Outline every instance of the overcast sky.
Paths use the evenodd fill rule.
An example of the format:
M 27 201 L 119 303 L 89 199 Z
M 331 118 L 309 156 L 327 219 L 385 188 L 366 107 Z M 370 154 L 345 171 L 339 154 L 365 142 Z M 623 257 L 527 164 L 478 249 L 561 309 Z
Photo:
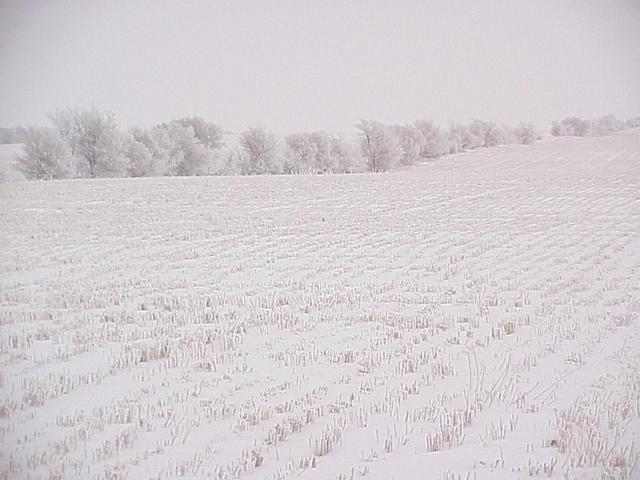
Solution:
M 60 106 L 94 106 L 114 111 L 123 125 L 149 125 L 185 115 L 201 115 L 235 132 L 259 124 L 279 133 L 320 129 L 348 133 L 359 118 L 372 118 L 387 122 L 404 122 L 419 118 L 468 120 L 476 117 L 511 124 L 525 119 L 545 127 L 550 120 L 571 115 L 590 117 L 611 113 L 623 118 L 640 115 L 640 0 L 377 1 L 373 0 L 221 1 L 113 1 L 0 0 L 0 125 L 46 124 L 46 113 Z

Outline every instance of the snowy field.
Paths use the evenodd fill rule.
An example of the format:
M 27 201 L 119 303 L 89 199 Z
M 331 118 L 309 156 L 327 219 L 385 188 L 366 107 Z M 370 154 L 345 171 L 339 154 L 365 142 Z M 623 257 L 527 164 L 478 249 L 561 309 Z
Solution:
M 364 175 L 127 179 L 0 184 L 0 479 L 165 479 L 169 478 L 258 479 L 398 479 L 477 480 L 542 478 L 571 479 L 639 479 L 640 394 L 640 132 L 636 129 L 603 138 L 558 138 L 527 146 L 508 146 L 458 155 L 393 173 Z

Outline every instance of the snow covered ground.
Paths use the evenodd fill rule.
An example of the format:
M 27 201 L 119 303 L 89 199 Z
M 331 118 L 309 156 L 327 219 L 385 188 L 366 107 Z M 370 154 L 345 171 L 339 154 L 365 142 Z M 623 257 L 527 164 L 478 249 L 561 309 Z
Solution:
M 640 404 L 640 132 L 636 129 L 604 138 L 564 138 L 466 153 L 394 173 L 361 175 L 84 180 L 0 184 L 0 478 L 89 478 L 406 479 L 481 480 L 529 478 L 584 479 L 639 478 Z

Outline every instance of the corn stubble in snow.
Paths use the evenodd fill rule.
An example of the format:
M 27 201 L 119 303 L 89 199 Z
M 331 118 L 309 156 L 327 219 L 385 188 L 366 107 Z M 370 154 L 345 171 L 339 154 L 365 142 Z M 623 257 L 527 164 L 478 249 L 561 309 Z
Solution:
M 343 176 L 192 178 L 161 178 L 7 184 L 0 189 L 1 210 L 0 478 L 141 478 L 274 479 L 430 478 L 448 480 L 538 478 L 577 479 L 637 479 L 640 398 L 640 302 L 639 131 L 635 129 L 604 138 L 566 138 L 468 153 L 393 173 Z

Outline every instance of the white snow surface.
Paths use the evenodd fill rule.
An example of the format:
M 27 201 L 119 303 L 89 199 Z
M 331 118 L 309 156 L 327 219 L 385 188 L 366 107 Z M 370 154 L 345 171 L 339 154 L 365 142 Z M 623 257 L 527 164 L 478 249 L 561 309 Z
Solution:
M 386 174 L 76 180 L 0 184 L 0 479 L 161 479 L 174 478 L 319 479 L 613 479 L 636 478 L 640 424 L 640 131 L 636 129 L 609 137 L 551 139 L 529 146 L 508 146 L 462 154 Z

